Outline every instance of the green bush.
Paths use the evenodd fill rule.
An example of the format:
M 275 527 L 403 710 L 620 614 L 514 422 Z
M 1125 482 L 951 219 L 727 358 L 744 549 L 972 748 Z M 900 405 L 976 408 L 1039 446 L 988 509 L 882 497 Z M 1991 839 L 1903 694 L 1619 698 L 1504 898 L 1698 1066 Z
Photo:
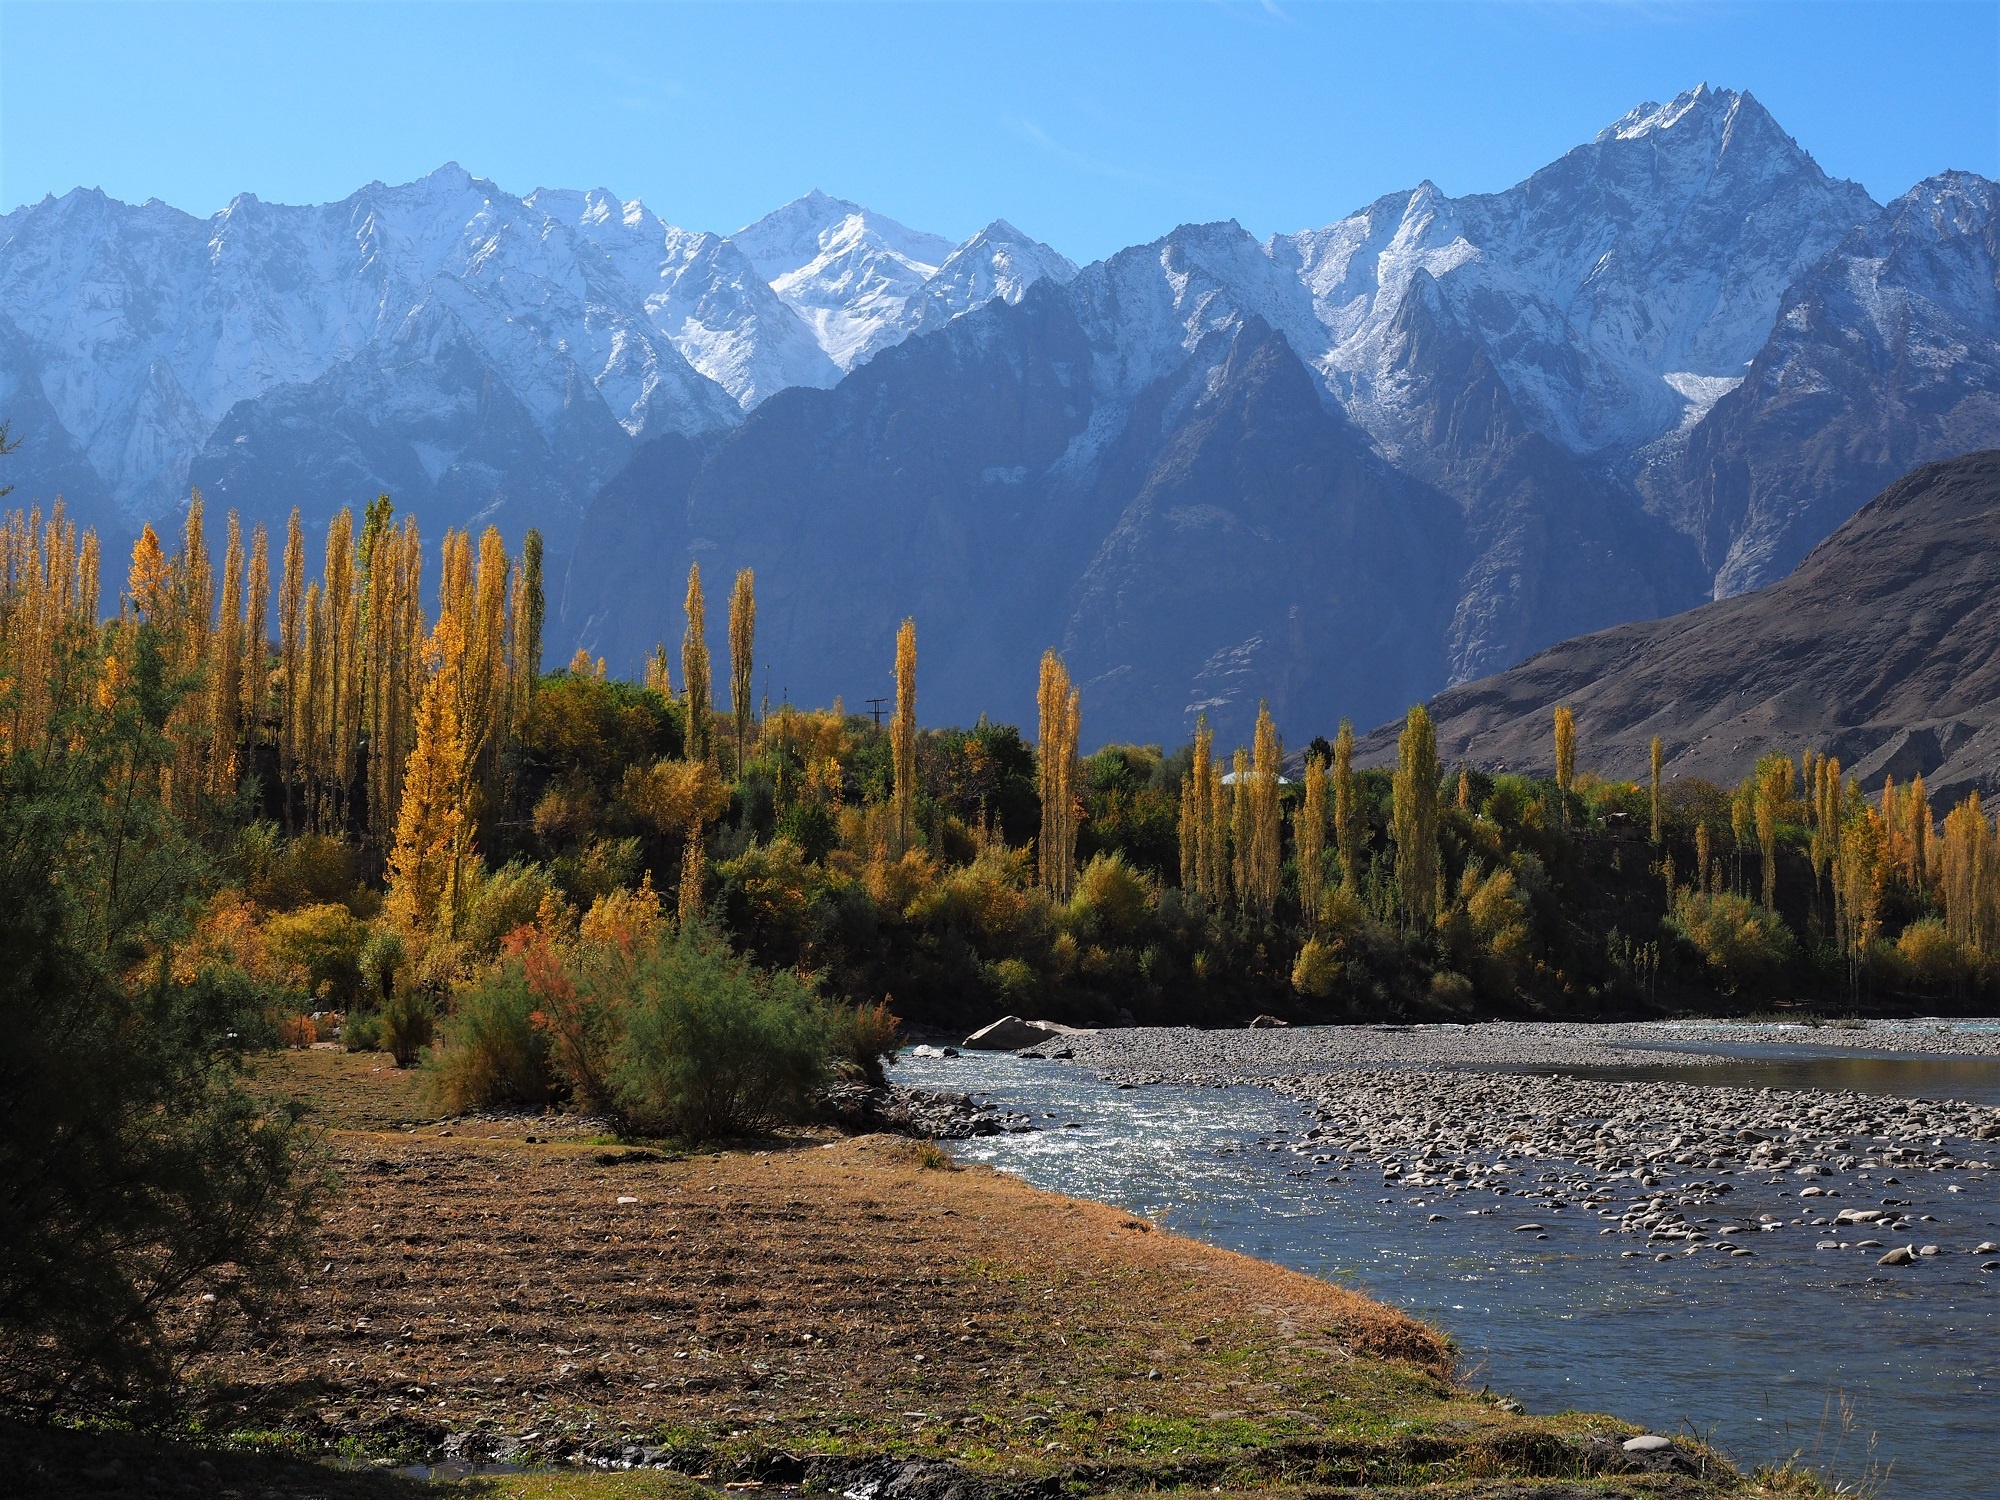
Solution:
M 543 866 L 515 860 L 479 882 L 468 903 L 460 935 L 470 951 L 488 956 L 499 951 L 503 939 L 519 928 L 534 923 L 545 897 L 555 893 L 555 884 Z
M 825 1015 L 828 1054 L 832 1060 L 853 1065 L 869 1082 L 879 1086 L 886 1082 L 883 1064 L 896 1050 L 901 1023 L 884 1001 L 871 1004 L 836 1005 L 826 1008 Z
M 291 971 L 309 996 L 346 1011 L 363 998 L 363 980 L 360 961 L 370 936 L 367 925 L 357 920 L 345 905 L 324 902 L 273 917 L 267 925 L 267 943 L 272 958 Z
M 444 1040 L 432 1056 L 435 1085 L 445 1107 L 453 1114 L 475 1109 L 543 1106 L 550 1097 L 551 1079 L 549 1038 L 533 1022 L 535 1004 L 521 963 L 516 959 L 461 996 L 444 1029 Z
M 383 1008 L 380 1017 L 381 1046 L 392 1055 L 398 1068 L 408 1068 L 416 1064 L 424 1048 L 430 1045 L 434 1035 L 435 1013 L 428 999 L 412 988 L 397 991 Z
M 1770 977 L 1790 962 L 1795 951 L 1795 939 L 1786 924 L 1774 913 L 1747 898 L 1725 892 L 1704 892 L 1687 889 L 1678 893 L 1667 925 L 1688 940 L 1733 992 Z
M 381 1016 L 351 1012 L 344 1018 L 341 1029 L 341 1039 L 345 1050 L 350 1053 L 383 1051 L 383 1029 Z
M 806 983 L 792 970 L 763 971 L 729 950 L 725 941 L 693 924 L 638 957 L 626 975 L 628 1000 L 623 1035 L 614 1051 L 610 1079 L 611 1094 L 627 1128 L 641 1134 L 673 1134 L 695 1141 L 729 1138 L 803 1115 L 823 1080 L 828 1056 L 827 1025 Z

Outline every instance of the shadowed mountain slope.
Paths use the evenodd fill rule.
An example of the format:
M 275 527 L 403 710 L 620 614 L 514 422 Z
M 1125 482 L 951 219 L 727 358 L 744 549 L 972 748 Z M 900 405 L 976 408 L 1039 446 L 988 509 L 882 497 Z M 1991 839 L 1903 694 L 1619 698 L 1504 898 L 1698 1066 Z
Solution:
M 1664 619 L 1615 628 L 1562 643 L 1504 673 L 1448 691 L 1432 701 L 1441 759 L 1546 774 L 1553 762 L 1551 721 L 1554 707 L 1568 703 L 1577 715 L 1580 766 L 1609 776 L 1644 779 L 1651 737 L 1663 739 L 1668 773 L 1734 783 L 1766 749 L 1827 751 L 1872 786 L 1887 772 L 1902 780 L 1922 772 L 1933 790 L 1951 796 L 2000 785 L 2000 449 L 1929 465 L 1897 482 L 1853 516 L 1778 584 Z M 1394 759 L 1395 727 L 1385 726 L 1366 738 L 1363 759 L 1378 764 Z

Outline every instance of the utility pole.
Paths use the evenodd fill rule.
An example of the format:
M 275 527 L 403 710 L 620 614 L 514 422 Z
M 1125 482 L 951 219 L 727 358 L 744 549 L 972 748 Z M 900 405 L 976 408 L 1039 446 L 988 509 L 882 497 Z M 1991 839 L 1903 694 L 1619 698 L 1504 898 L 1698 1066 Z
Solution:
M 883 710 L 883 705 L 890 703 L 893 699 L 886 697 L 873 697 L 862 700 L 869 705 L 875 728 L 880 729 Z

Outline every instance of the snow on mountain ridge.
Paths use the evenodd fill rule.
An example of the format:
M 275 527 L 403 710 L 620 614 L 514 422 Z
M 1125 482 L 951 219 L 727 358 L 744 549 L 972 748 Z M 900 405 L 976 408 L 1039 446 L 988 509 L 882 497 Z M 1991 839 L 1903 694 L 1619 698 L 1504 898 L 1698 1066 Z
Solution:
M 1273 258 L 1296 267 L 1334 344 L 1318 363 L 1331 388 L 1389 452 L 1405 440 L 1390 373 L 1400 353 L 1392 338 L 1399 308 L 1419 271 L 1435 280 L 1453 320 L 1486 347 L 1513 395 L 1536 426 L 1576 453 L 1628 452 L 1683 423 L 1690 399 L 1666 375 L 1734 377 L 1762 343 L 1786 287 L 1855 224 L 1878 210 L 1859 185 L 1829 179 L 1750 95 L 1702 85 L 1664 105 L 1646 105 L 1504 192 L 1448 199 L 1431 184 L 1378 200 L 1345 221 L 1268 242 Z
M 520 198 L 450 162 L 409 184 L 372 183 L 336 203 L 293 207 L 242 194 L 206 220 L 154 200 L 132 207 L 85 188 L 0 216 L 0 307 L 21 337 L 6 340 L 6 381 L 34 380 L 101 480 L 109 500 L 132 516 L 162 514 L 180 502 L 194 456 L 232 408 L 278 390 L 307 386 L 347 360 L 403 361 L 393 347 L 434 310 L 450 309 L 456 338 L 476 348 L 551 442 L 586 385 L 632 439 L 666 430 L 696 433 L 734 424 L 743 411 L 788 385 L 831 386 L 846 368 L 922 325 L 1074 268 L 1055 252 L 1014 232 L 1001 243 L 960 247 L 817 192 L 767 219 L 765 257 L 787 258 L 777 227 L 809 230 L 775 288 L 743 247 L 757 238 L 683 230 L 605 189 L 538 189 Z M 953 280 L 932 307 L 923 297 L 931 275 L 957 255 Z

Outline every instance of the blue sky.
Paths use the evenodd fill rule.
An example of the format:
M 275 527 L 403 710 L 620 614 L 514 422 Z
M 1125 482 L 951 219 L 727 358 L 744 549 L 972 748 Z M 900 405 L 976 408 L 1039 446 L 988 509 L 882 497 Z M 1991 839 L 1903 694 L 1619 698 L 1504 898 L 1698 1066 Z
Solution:
M 1322 224 L 1381 194 L 1430 178 L 1451 194 L 1505 187 L 1645 99 L 1663 99 L 1699 81 L 1750 89 L 1830 172 L 1862 181 L 1880 200 L 1947 166 L 2000 175 L 2000 4 L 1901 3 L 1380 3 L 850 4 L 481 3 L 31 4 L 0 2 L 0 208 L 83 185 L 210 214 L 240 190 L 288 203 L 336 199 L 371 179 L 409 180 L 450 159 L 509 188 L 607 186 L 686 226 L 728 231 L 814 186 L 957 238 L 1000 216 L 1085 261 L 1192 220 L 1235 218 L 1258 234 Z

